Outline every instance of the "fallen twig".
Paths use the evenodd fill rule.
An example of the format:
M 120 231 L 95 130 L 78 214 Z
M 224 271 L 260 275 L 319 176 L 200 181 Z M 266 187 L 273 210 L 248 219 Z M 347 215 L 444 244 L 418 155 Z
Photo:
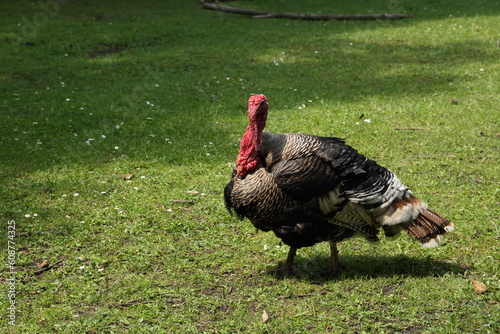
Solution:
M 321 291 L 317 293 L 300 294 L 285 296 L 279 296 L 278 299 L 284 299 L 299 298 L 310 297 L 315 296 L 319 294 L 321 295 L 325 295 L 331 292 L 329 291 Z
M 199 0 L 200 3 L 210 3 L 225 2 L 240 1 L 242 0 Z M 247 0 L 250 1 L 252 0 Z
M 167 303 L 170 301 L 142 301 L 132 300 L 127 302 L 114 305 L 112 305 L 113 307 L 128 306 L 140 304 L 157 303 Z
M 394 128 L 394 130 L 428 130 L 431 128 L 429 127 L 398 127 Z
M 495 228 L 497 235 L 498 236 L 493 236 L 494 239 L 499 240 L 500 240 L 500 232 L 498 227 L 496 223 L 494 222 L 492 222 Z
M 194 203 L 194 201 L 188 200 L 171 200 L 172 203 L 185 204 L 193 205 Z
M 347 21 L 387 20 L 393 20 L 409 18 L 414 16 L 403 14 L 369 14 L 351 15 L 329 14 L 289 13 L 291 12 L 272 12 L 261 10 L 250 9 L 233 7 L 212 2 L 207 2 L 201 1 L 204 9 L 214 10 L 223 12 L 227 12 L 237 14 L 249 15 L 253 18 L 283 18 L 305 20 L 313 20 L 326 21 L 330 20 Z
M 63 283 L 61 283 L 56 287 L 57 288 L 53 291 L 56 292 L 63 286 Z
M 63 260 L 60 260 L 58 261 L 53 264 L 46 267 L 40 269 L 33 272 L 34 275 L 38 275 L 46 271 L 59 264 L 63 262 Z
M 172 307 L 177 307 L 181 306 L 185 303 L 183 299 L 181 298 L 176 298 L 169 300 L 159 300 L 147 301 L 141 300 L 146 298 L 148 297 L 142 297 L 140 298 L 134 299 L 126 302 L 113 305 L 109 306 L 112 307 L 125 307 L 133 305 L 143 304 L 156 303 L 170 303 L 179 302 L 179 304 L 172 305 L 174 306 Z M 159 295 L 164 295 L 170 293 L 168 292 L 163 292 L 158 294 Z

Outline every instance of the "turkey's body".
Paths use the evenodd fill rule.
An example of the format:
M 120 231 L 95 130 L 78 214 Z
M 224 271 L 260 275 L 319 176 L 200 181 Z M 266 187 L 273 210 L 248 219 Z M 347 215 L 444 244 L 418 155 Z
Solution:
M 330 241 L 332 248 L 332 261 L 333 271 L 339 271 L 335 243 L 357 234 L 374 241 L 378 239 L 378 231 L 382 228 L 387 236 L 394 236 L 403 230 L 415 238 L 426 248 L 437 246 L 445 232 L 453 230 L 453 224 L 427 208 L 427 205 L 412 195 L 411 191 L 405 187 L 393 173 L 362 155 L 338 138 L 318 137 L 301 133 L 277 134 L 262 131 L 267 114 L 267 99 L 258 94 L 260 110 L 254 111 L 256 116 L 250 119 L 250 125 L 242 140 L 239 158 L 232 179 L 225 188 L 225 200 L 228 210 L 234 210 L 241 219 L 248 218 L 254 226 L 263 231 L 273 231 L 291 250 L 284 268 L 285 275 L 290 271 L 296 249 L 313 245 L 323 241 Z M 265 108 L 263 125 L 253 126 L 263 114 Z

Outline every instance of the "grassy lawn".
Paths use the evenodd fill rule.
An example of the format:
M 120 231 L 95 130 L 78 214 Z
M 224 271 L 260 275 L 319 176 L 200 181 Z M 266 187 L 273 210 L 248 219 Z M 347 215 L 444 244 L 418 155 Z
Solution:
M 2 259 L 2 305 L 0 327 L 8 333 L 496 333 L 500 332 L 500 110 L 500 4 L 496 1 L 387 1 L 310 1 L 262 0 L 233 2 L 233 6 L 295 12 L 355 14 L 400 12 L 415 15 L 410 20 L 362 22 L 319 22 L 256 18 L 203 10 L 197 1 L 59 1 L 4 1 L 0 2 L 0 174 L 0 203 Z M 268 272 L 284 262 L 288 248 L 270 233 L 257 233 L 248 221 L 240 222 L 225 211 L 221 192 L 229 179 L 246 123 L 246 101 L 251 93 L 263 93 L 269 98 L 270 110 L 267 129 L 274 132 L 300 132 L 340 137 L 393 172 L 432 208 L 455 223 L 456 229 L 438 249 L 425 250 L 404 236 L 393 242 L 381 240 L 376 246 L 355 238 L 339 244 L 340 258 L 347 268 L 335 279 L 323 280 L 315 274 L 327 266 L 329 251 L 327 243 L 298 251 L 296 276 L 279 280 Z M 489 288 L 485 293 L 475 294 L 470 280 L 480 281 Z M 15 300 L 15 326 L 9 325 L 9 300 Z M 15 257 L 15 275 L 11 274 L 8 259 Z M 15 277 L 15 298 L 9 291 L 11 277 Z M 46 264 L 57 264 L 45 272 L 38 271 Z M 270 319 L 262 322 L 264 309 Z

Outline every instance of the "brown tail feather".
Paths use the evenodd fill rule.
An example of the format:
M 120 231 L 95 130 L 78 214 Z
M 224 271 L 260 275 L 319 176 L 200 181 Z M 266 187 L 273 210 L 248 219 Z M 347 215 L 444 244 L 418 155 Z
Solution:
M 454 224 L 449 221 L 438 214 L 428 209 L 419 214 L 416 219 L 412 220 L 412 221 L 400 224 L 403 230 L 405 230 L 408 235 L 414 237 L 421 243 L 424 248 L 432 248 L 438 246 L 442 239 L 441 235 L 454 230 Z

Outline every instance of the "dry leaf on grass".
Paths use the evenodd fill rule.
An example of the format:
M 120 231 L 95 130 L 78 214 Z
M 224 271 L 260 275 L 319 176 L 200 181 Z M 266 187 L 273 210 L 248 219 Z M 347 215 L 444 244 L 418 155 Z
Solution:
M 266 310 L 264 308 L 262 315 L 262 320 L 265 324 L 266 323 L 269 321 L 269 316 Z
M 124 174 L 123 177 L 124 180 L 129 180 L 133 178 L 134 176 L 134 174 L 132 173 L 126 173 L 128 174 Z
M 478 294 L 481 294 L 487 291 L 487 286 L 484 284 L 480 282 L 475 280 L 471 280 L 474 291 Z
M 37 268 L 42 269 L 42 268 L 46 268 L 50 265 L 48 261 L 44 260 L 40 262 L 37 262 L 36 264 Z

